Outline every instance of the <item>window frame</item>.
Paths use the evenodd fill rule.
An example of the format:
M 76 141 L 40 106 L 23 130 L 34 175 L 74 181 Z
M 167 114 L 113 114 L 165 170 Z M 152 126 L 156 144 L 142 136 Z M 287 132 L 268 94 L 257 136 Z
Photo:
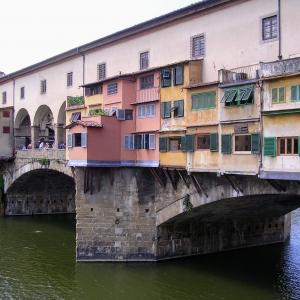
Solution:
M 233 134 L 232 145 L 233 143 L 233 154 L 241 154 L 243 155 L 252 154 L 252 146 L 251 142 L 252 134 L 250 133 L 247 133 L 243 134 Z M 246 151 L 236 150 L 236 137 L 238 137 L 239 136 L 248 136 L 251 138 L 249 139 L 250 145 L 250 150 Z
M 97 80 L 100 81 L 106 79 L 106 62 L 101 62 L 103 63 L 98 63 L 97 66 Z M 102 71 L 102 72 L 99 71 L 103 70 Z M 102 67 L 103 69 L 100 68 Z M 101 75 L 103 76 L 100 76 Z
M 282 86 L 280 87 L 275 87 L 271 89 L 271 100 L 272 104 L 276 104 L 285 103 L 286 101 L 286 87 Z M 282 90 L 283 88 L 284 93 L 283 98 L 284 98 L 282 102 L 280 99 L 280 90 Z M 276 90 L 276 101 L 274 101 L 273 96 L 273 92 L 275 92 Z
M 213 109 L 216 109 L 217 103 L 217 94 L 215 90 L 211 90 L 211 91 L 200 92 L 194 93 L 191 94 L 191 111 L 194 112 Z M 213 94 L 214 96 L 214 106 L 210 106 L 199 108 L 193 108 L 193 104 L 195 103 L 195 100 L 198 100 L 198 105 L 201 102 L 200 99 L 193 99 L 193 97 L 206 95 L 210 95 L 208 94 Z
M 40 79 L 40 94 L 42 95 L 47 93 L 47 81 L 46 79 L 42 79 L 41 81 Z
M 267 41 L 274 40 L 278 39 L 279 34 L 278 14 L 276 13 L 268 16 L 262 17 L 261 22 L 261 37 L 263 42 Z M 268 25 L 270 28 L 270 37 L 266 37 L 266 21 L 270 21 L 270 25 Z M 272 22 L 274 20 L 275 20 L 276 20 L 276 24 L 274 26 Z M 276 37 L 275 34 L 275 30 L 276 32 Z
M 2 131 L 3 134 L 10 134 L 11 132 L 11 130 L 9 126 L 3 126 Z
M 182 147 L 182 137 L 180 136 L 170 136 L 169 138 L 168 136 L 167 143 L 167 151 L 170 152 L 177 152 L 181 151 Z M 178 149 L 176 150 L 171 150 L 170 144 L 171 140 L 178 140 Z
M 266 15 L 264 15 L 259 17 L 259 40 L 261 44 L 277 41 L 279 38 L 279 30 L 278 13 L 277 11 Z M 268 19 L 269 18 L 277 16 L 277 36 L 276 38 L 264 39 L 264 20 Z
M 20 87 L 20 98 L 21 100 L 25 99 L 25 86 L 21 86 L 23 87 Z
M 196 137 L 196 150 L 199 151 L 211 151 L 210 148 L 211 150 L 211 145 L 210 140 L 211 134 L 207 133 L 202 134 L 201 132 L 201 134 L 197 134 Z M 200 148 L 199 145 L 199 138 L 201 138 L 202 137 L 208 137 L 209 141 L 208 148 Z
M 145 70 L 149 69 L 150 61 L 150 51 L 148 50 L 144 50 L 146 51 L 141 51 L 139 54 L 139 66 L 140 70 Z M 146 54 L 147 54 L 147 57 L 141 57 Z M 146 58 L 146 64 L 144 67 L 144 63 Z
M 73 72 L 68 72 L 67 75 L 67 87 L 72 87 L 73 85 Z
M 154 88 L 154 74 L 148 74 L 150 75 L 145 75 L 140 77 L 139 80 L 139 84 L 140 90 L 144 90 Z M 145 79 L 147 78 L 151 78 L 151 80 L 143 82 L 144 78 Z
M 110 96 L 118 94 L 118 82 L 115 82 L 107 84 L 107 95 Z M 111 90 L 110 91 L 111 86 L 113 86 L 114 84 L 115 88 Z
M 4 91 L 2 93 L 2 103 L 3 105 L 7 104 L 7 93 L 8 92 Z
M 195 35 L 190 38 L 190 46 L 191 58 L 201 58 L 205 57 L 206 51 L 206 38 L 205 33 L 203 33 Z M 202 38 L 203 40 L 203 48 L 201 53 L 201 46 L 200 44 L 199 54 L 195 53 L 196 52 L 194 44 L 194 42 L 196 39 L 200 39 Z
M 290 136 L 286 137 L 277 137 L 277 146 L 276 144 L 277 150 L 277 156 L 299 156 L 299 148 L 298 150 L 299 142 L 299 137 L 297 136 Z M 292 140 L 291 151 L 293 153 L 287 153 L 287 140 L 290 139 Z M 285 141 L 285 153 L 281 153 L 280 144 L 282 139 L 283 140 Z M 294 148 L 295 142 L 297 146 L 297 152 L 295 153 Z

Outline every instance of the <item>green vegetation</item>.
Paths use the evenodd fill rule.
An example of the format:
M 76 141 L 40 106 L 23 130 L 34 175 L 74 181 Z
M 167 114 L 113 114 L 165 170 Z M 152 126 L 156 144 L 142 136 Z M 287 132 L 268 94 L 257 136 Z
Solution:
M 73 106 L 84 105 L 84 97 L 82 96 L 77 96 L 73 97 L 69 96 L 67 99 L 67 103 L 68 107 Z
M 43 159 L 39 159 L 38 162 L 39 162 L 41 166 L 48 167 L 49 167 L 50 163 L 50 160 L 46 158 L 41 158 Z
M 184 209 L 185 212 L 189 212 L 193 209 L 193 205 L 190 200 L 190 195 L 188 194 L 187 193 L 183 201 Z
M 92 116 L 101 116 L 106 115 L 105 111 L 103 109 L 99 108 L 100 109 L 94 109 L 89 111 L 89 115 Z

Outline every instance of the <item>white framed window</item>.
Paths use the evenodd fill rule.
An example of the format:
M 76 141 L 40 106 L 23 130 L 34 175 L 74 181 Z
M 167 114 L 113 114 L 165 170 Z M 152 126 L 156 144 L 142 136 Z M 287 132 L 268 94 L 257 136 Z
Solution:
M 201 35 L 198 35 L 191 37 L 191 57 L 194 58 L 203 57 L 205 54 L 205 35 L 203 34 L 199 34 Z
M 124 146 L 125 150 L 134 150 L 134 135 L 125 135 L 124 140 Z
M 73 72 L 69 72 L 68 74 L 67 72 L 67 87 L 69 87 L 73 86 Z
M 251 154 L 251 134 L 235 134 L 234 137 L 234 153 L 241 154 Z
M 148 103 L 150 104 L 140 105 L 139 105 L 137 109 L 138 113 L 138 118 L 148 118 L 155 117 L 155 104 L 153 103 Z

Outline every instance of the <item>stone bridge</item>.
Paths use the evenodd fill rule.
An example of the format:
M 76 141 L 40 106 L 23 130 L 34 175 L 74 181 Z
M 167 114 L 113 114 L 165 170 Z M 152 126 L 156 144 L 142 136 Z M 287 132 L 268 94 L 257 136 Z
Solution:
M 17 151 L 15 161 L 6 164 L 4 173 L 5 185 L 5 215 L 20 215 L 66 213 L 76 213 L 76 248 L 78 261 L 149 261 L 229 250 L 237 248 L 268 244 L 283 241 L 290 235 L 290 217 L 289 213 L 300 206 L 300 183 L 296 181 L 263 180 L 255 176 L 247 176 L 228 174 L 219 175 L 214 173 L 188 173 L 184 170 L 179 170 L 156 168 L 69 168 L 63 150 L 35 150 Z

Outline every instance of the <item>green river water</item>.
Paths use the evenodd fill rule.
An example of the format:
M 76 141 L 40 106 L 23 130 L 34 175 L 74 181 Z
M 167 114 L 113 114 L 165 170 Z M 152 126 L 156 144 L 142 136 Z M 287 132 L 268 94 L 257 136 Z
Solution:
M 141 263 L 123 264 L 102 263 L 80 264 L 75 264 L 75 227 L 74 216 L 45 216 L 0 218 L 0 299 L 69 299 L 140 300 L 156 299 L 173 300 L 187 300 L 216 299 L 229 300 L 300 299 L 300 211 L 293 213 L 293 222 L 291 238 L 287 243 L 235 251 L 186 259 L 146 264 Z

